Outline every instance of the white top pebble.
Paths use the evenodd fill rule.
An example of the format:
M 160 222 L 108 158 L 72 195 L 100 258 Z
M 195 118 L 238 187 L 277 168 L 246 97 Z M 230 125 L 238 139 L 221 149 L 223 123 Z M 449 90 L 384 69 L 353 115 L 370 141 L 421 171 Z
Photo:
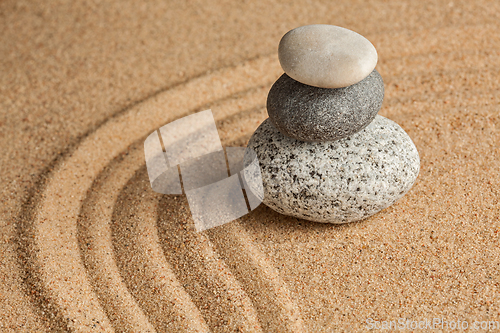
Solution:
M 366 38 L 355 32 L 341 27 L 330 25 L 318 24 L 299 27 L 290 31 L 284 35 L 279 44 L 278 54 L 280 63 L 285 73 L 295 80 L 305 84 L 322 88 L 340 88 L 355 84 L 369 75 L 374 69 L 377 63 L 378 57 L 375 47 Z

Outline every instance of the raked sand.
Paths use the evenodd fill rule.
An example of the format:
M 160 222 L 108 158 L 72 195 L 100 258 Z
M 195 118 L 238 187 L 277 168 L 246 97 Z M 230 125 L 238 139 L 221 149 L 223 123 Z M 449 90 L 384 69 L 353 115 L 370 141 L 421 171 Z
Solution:
M 366 1 L 267 3 L 260 1 L 233 2 L 127 1 L 105 3 L 4 1 L 0 4 L 0 284 L 0 332 L 309 332 L 366 331 L 369 323 L 407 319 L 414 321 L 444 319 L 443 326 L 466 321 L 470 328 L 490 320 L 490 328 L 500 329 L 500 94 L 500 3 L 493 1 L 446 1 Z M 421 171 L 412 191 L 394 205 L 364 221 L 340 226 L 308 222 L 281 215 L 262 205 L 237 221 L 197 234 L 184 196 L 159 195 L 150 189 L 142 150 L 145 137 L 159 126 L 194 112 L 212 108 L 223 146 L 243 146 L 266 116 L 265 103 L 270 86 L 282 74 L 276 52 L 281 35 L 298 26 L 317 23 L 340 25 L 366 36 L 378 50 L 377 68 L 385 82 L 385 100 L 379 114 L 397 122 L 411 137 L 420 153 Z

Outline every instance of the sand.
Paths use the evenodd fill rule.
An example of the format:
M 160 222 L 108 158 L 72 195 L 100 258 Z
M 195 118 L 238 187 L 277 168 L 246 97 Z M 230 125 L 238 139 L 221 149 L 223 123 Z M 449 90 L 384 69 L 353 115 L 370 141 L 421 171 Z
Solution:
M 408 324 L 438 318 L 443 321 L 436 327 L 444 331 L 452 322 L 500 329 L 500 124 L 498 87 L 500 82 L 500 3 L 493 1 L 358 1 L 271 3 L 260 1 L 231 2 L 127 1 L 105 3 L 4 1 L 0 3 L 0 203 L 0 332 L 314 332 L 367 331 L 369 323 L 409 319 Z M 314 223 L 283 216 L 262 205 L 237 221 L 197 234 L 184 196 L 161 196 L 150 189 L 141 146 L 146 136 L 161 125 L 191 113 L 211 108 L 224 146 L 244 146 L 252 133 L 267 116 L 265 105 L 267 92 L 282 72 L 276 55 L 280 37 L 292 28 L 315 22 L 347 27 L 367 37 L 378 50 L 379 60 L 377 67 L 385 82 L 385 98 L 380 114 L 399 123 L 415 142 L 421 157 L 421 172 L 412 190 L 394 205 L 364 221 L 340 226 Z

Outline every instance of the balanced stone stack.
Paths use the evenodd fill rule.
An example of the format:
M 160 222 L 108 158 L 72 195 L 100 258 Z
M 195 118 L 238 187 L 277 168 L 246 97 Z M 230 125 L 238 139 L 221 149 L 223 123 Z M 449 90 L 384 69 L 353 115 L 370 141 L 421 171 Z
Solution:
M 384 95 L 383 80 L 375 68 L 378 58 L 375 48 L 365 37 L 347 29 L 329 25 L 308 25 L 289 31 L 280 41 L 278 54 L 281 65 L 285 73 L 273 85 L 267 98 L 267 109 L 269 116 L 254 133 L 248 145 L 257 155 L 260 164 L 264 193 L 263 203 L 283 214 L 318 222 L 341 223 L 357 221 L 370 216 L 391 205 L 409 191 L 418 176 L 420 165 L 418 151 L 409 136 L 398 124 L 377 114 L 381 108 Z

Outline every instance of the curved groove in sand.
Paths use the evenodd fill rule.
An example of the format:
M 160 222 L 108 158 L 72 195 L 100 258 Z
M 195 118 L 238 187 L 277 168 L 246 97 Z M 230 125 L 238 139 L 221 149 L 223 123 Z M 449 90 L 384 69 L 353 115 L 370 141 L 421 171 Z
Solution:
M 177 276 L 200 310 L 212 330 L 227 332 L 241 331 L 246 332 L 263 332 L 258 317 L 251 300 L 225 263 L 215 251 L 212 244 L 205 234 L 196 232 L 192 223 L 186 198 L 178 196 L 173 200 L 162 197 L 157 208 L 158 220 L 157 226 L 164 254 L 168 261 L 177 263 L 173 268 Z M 238 315 L 227 315 L 230 312 Z
M 141 332 L 157 330 L 163 332 L 173 331 L 180 332 L 209 332 L 198 311 L 176 279 L 166 262 L 158 262 L 155 266 L 154 276 L 142 269 L 141 281 L 154 281 L 169 292 L 161 294 L 161 299 L 157 299 L 154 292 L 150 292 L 151 302 L 158 302 L 151 312 L 146 310 L 143 303 L 137 304 L 130 287 L 126 287 L 116 261 L 116 257 L 112 241 L 112 233 L 110 222 L 118 200 L 119 194 L 136 171 L 134 166 L 143 164 L 144 160 L 142 148 L 142 144 L 136 144 L 128 150 L 127 155 L 112 162 L 95 182 L 91 195 L 84 201 L 81 217 L 79 221 L 79 239 L 85 264 L 89 272 L 94 289 L 114 326 L 119 332 Z M 154 258 L 156 243 L 154 239 L 150 244 L 141 249 Z M 162 327 L 165 321 L 157 322 L 159 318 L 179 318 L 167 327 Z M 141 256 L 139 263 L 153 266 L 149 256 Z M 136 244 L 131 233 L 130 242 Z
M 160 287 L 156 293 L 152 292 L 157 275 L 157 269 L 162 261 L 169 262 L 178 279 L 200 311 L 211 331 L 224 332 L 262 332 L 252 303 L 239 284 L 226 267 L 224 263 L 213 250 L 203 233 L 196 232 L 191 226 L 180 228 L 175 219 L 164 221 L 165 229 L 160 234 L 161 242 L 156 231 L 157 218 L 155 206 L 160 198 L 175 202 L 172 196 L 164 197 L 151 193 L 145 168 L 141 168 L 128 185 L 129 190 L 122 193 L 120 200 L 128 203 L 119 207 L 116 212 L 113 225 L 116 254 L 123 259 L 118 262 L 129 286 L 136 286 L 134 290 L 137 298 L 142 300 L 147 307 L 152 302 L 151 297 L 161 297 L 160 293 L 167 293 L 171 291 Z M 167 240 L 174 247 L 165 253 L 160 249 L 158 244 L 164 244 L 164 231 L 169 233 Z M 133 274 L 139 270 L 140 274 Z M 140 193 L 146 197 L 141 198 Z
M 266 57 L 250 61 L 234 68 L 225 69 L 192 80 L 183 85 L 166 91 L 133 107 L 123 114 L 111 119 L 95 131 L 83 139 L 75 151 L 59 164 L 51 174 L 37 208 L 37 213 L 33 222 L 22 227 L 21 234 L 32 236 L 27 241 L 32 249 L 29 259 L 33 267 L 32 273 L 41 286 L 42 296 L 49 303 L 60 320 L 64 320 L 64 326 L 71 330 L 82 331 L 96 329 L 112 332 L 113 328 L 90 283 L 80 255 L 77 237 L 77 224 L 81 203 L 85 198 L 88 190 L 107 164 L 140 137 L 144 137 L 151 131 L 211 101 L 215 101 L 255 86 L 254 82 L 271 82 L 279 73 L 279 66 L 273 57 Z
M 85 265 L 88 270 L 94 289 L 114 326 L 119 332 L 137 332 L 154 331 L 153 326 L 158 329 L 155 322 L 151 324 L 141 308 L 125 285 L 117 265 L 111 237 L 110 221 L 120 192 L 127 182 L 133 176 L 135 169 L 130 168 L 130 164 L 135 165 L 143 162 L 143 155 L 140 145 L 132 148 L 122 162 L 128 167 L 121 167 L 121 163 L 111 163 L 96 181 L 90 196 L 84 201 L 81 217 L 79 221 L 79 239 Z M 166 265 L 162 271 L 158 271 L 158 276 L 169 277 L 168 284 L 170 294 L 164 300 L 164 305 L 169 306 L 172 301 L 176 310 L 180 303 L 182 311 L 174 311 L 175 315 L 184 317 L 183 330 L 193 332 L 208 332 L 198 312 L 182 288 L 172 276 L 171 272 Z M 172 327 L 177 331 L 183 331 L 178 327 Z
M 243 289 L 251 300 L 260 320 L 260 324 L 264 332 L 273 331 L 277 329 L 284 332 L 306 332 L 298 309 L 293 301 L 286 285 L 279 275 L 278 271 L 267 262 L 264 254 L 255 247 L 244 229 L 235 222 L 210 230 L 204 233 L 196 233 L 190 223 L 189 212 L 185 198 L 176 196 L 176 200 L 169 200 L 164 196 L 157 207 L 158 215 L 158 230 L 160 234 L 165 255 L 181 267 L 176 267 L 177 274 L 194 299 L 201 293 L 203 288 L 197 282 L 201 279 L 207 281 L 205 287 L 216 290 L 222 290 L 218 285 L 229 283 Z M 221 129 L 228 127 L 235 128 L 241 120 L 247 121 L 259 113 L 251 109 L 223 119 L 217 127 Z M 222 295 L 216 299 L 210 299 L 210 294 L 208 299 L 198 299 L 198 308 L 207 309 L 210 314 L 219 312 L 218 307 L 213 308 L 212 303 L 220 303 L 220 299 L 225 300 L 226 296 Z M 184 217 L 184 222 L 173 223 L 176 219 L 168 217 Z M 147 175 L 143 174 L 143 184 L 147 184 Z M 231 146 L 240 140 L 239 138 L 227 144 Z M 214 266 L 213 261 L 218 261 L 218 271 Z M 254 290 L 264 290 L 267 292 L 259 294 Z M 215 328 L 219 327 L 216 323 L 212 323 L 211 327 Z M 238 283 L 233 280 L 232 273 L 236 276 Z M 231 303 L 221 308 L 231 308 Z M 137 217 L 137 224 L 142 219 Z M 221 280 L 221 273 L 226 276 Z M 127 217 L 134 214 L 123 214 Z M 242 293 L 238 289 L 233 292 Z M 216 281 L 214 287 L 211 281 Z M 269 317 L 270 312 L 275 315 Z M 215 245 L 216 252 L 212 249 Z M 224 258 L 223 262 L 218 258 Z M 227 287 L 223 287 L 224 293 Z M 155 218 L 150 217 L 151 221 Z
M 217 228 L 208 230 L 204 233 L 196 233 L 189 217 L 189 209 L 186 199 L 179 196 L 173 200 L 163 197 L 158 206 L 158 230 L 162 240 L 161 244 L 169 261 L 178 263 L 179 267 L 175 267 L 176 273 L 188 291 L 192 295 L 200 294 L 203 288 L 217 288 L 210 285 L 212 280 L 217 276 L 213 274 L 218 269 L 227 275 L 226 280 L 234 275 L 243 289 L 251 300 L 260 320 L 260 325 L 264 332 L 275 331 L 278 327 L 281 332 L 306 332 L 298 307 L 294 304 L 289 290 L 276 269 L 267 260 L 264 254 L 254 246 L 246 231 L 235 221 Z M 211 304 L 210 300 L 198 300 L 198 307 L 202 309 L 206 308 L 210 312 L 218 310 L 211 308 Z M 200 276 L 202 281 L 211 281 L 204 286 L 199 284 Z M 173 224 L 174 218 L 185 217 L 179 222 Z M 258 294 L 255 290 L 265 290 L 265 293 Z M 224 258 L 223 262 L 218 258 Z
M 286 284 L 281 278 L 277 270 L 268 262 L 266 257 L 253 243 L 245 229 L 240 226 L 240 222 L 234 221 L 218 229 L 216 234 L 213 230 L 208 230 L 209 237 L 220 255 L 225 258 L 225 262 L 240 281 L 251 298 L 261 321 L 264 332 L 270 332 L 279 328 L 281 332 L 307 332 L 298 308 L 293 300 Z M 253 290 L 266 290 L 265 294 L 254 293 Z M 245 217 L 239 220 L 244 221 Z M 275 314 L 270 317 L 270 313 Z
M 123 269 L 124 262 L 134 266 L 129 272 L 141 271 L 143 275 L 128 284 L 128 290 L 121 277 L 126 278 L 136 275 L 126 274 L 121 275 L 115 260 L 110 224 L 118 196 L 122 189 L 137 170 L 137 165 L 143 165 L 142 141 L 138 140 L 133 146 L 128 149 L 125 157 L 113 160 L 103 171 L 95 181 L 89 195 L 85 200 L 78 223 L 79 239 L 82 256 L 94 289 L 114 327 L 120 331 L 129 332 L 140 332 L 152 331 L 154 326 L 158 331 L 173 331 L 207 332 L 208 328 L 186 292 L 182 288 L 173 274 L 163 256 L 157 255 L 162 252 L 159 248 L 155 229 L 149 229 L 148 233 L 152 237 L 144 242 L 143 234 L 138 235 L 134 233 L 129 234 L 131 247 L 138 247 L 135 252 L 141 257 L 134 261 L 127 260 L 121 261 Z M 227 99 L 214 103 L 217 118 L 222 117 L 230 118 L 243 107 L 255 107 L 256 100 L 260 103 L 266 95 L 262 88 L 252 89 L 239 94 L 237 99 Z M 137 305 L 133 297 L 141 299 L 141 306 Z M 173 318 L 168 323 L 164 318 Z M 144 280 L 152 283 L 143 284 Z M 142 312 L 141 307 L 145 310 L 146 315 Z M 149 318 L 153 326 L 149 323 L 147 317 Z M 134 296 L 129 294 L 131 289 Z M 120 163 L 116 162 L 123 159 Z
M 123 280 L 157 330 L 166 332 L 175 331 L 209 331 L 198 311 L 187 294 L 177 280 L 163 254 L 160 247 L 156 227 L 156 209 L 153 208 L 161 196 L 152 192 L 144 168 L 142 155 L 132 160 L 130 156 L 124 157 L 124 167 L 111 170 L 111 174 L 131 174 L 122 169 L 135 169 L 141 166 L 136 172 L 137 176 L 131 177 L 128 184 L 112 179 L 105 180 L 113 184 L 115 196 L 113 203 L 117 201 L 113 215 L 112 227 L 115 257 L 122 273 Z M 236 304 L 233 311 L 223 314 L 222 318 L 230 322 L 241 323 L 243 331 L 255 331 L 259 326 L 257 317 L 251 303 L 244 294 L 233 281 L 228 281 L 233 293 L 223 293 L 222 298 Z M 228 117 L 233 117 L 240 109 L 227 100 L 223 103 L 216 103 L 215 107 L 218 111 L 216 119 L 222 116 L 226 117 L 218 121 L 218 129 L 223 131 L 226 126 L 221 124 Z M 243 105 L 255 107 L 254 102 L 262 102 L 261 96 L 254 96 L 254 92 L 250 91 L 238 99 L 247 101 Z M 141 140 L 129 150 L 130 155 L 137 155 L 137 148 L 142 152 Z M 232 304 L 224 304 L 223 309 L 231 308 Z M 123 192 L 118 200 L 116 197 L 123 187 Z M 206 274 L 221 275 L 217 272 L 206 272 Z M 236 114 L 243 115 L 249 113 L 244 111 Z M 235 294 L 239 297 L 234 298 L 231 294 Z M 126 205 L 118 204 L 126 201 Z

